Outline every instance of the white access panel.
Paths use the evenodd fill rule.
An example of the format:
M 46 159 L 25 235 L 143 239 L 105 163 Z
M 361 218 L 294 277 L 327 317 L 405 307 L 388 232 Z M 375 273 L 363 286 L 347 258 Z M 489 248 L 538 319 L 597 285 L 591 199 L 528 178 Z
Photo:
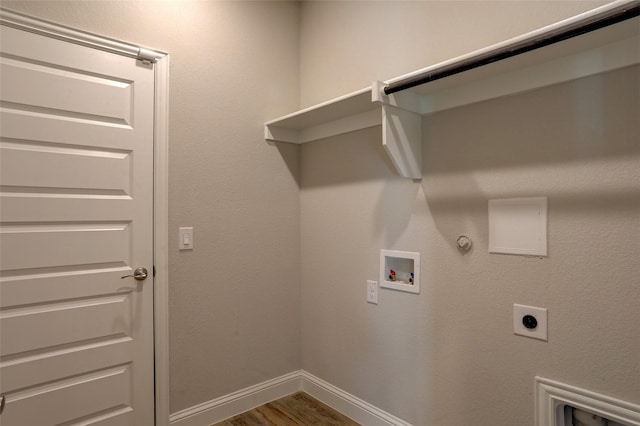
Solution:
M 547 256 L 547 197 L 534 197 L 532 198 L 520 198 L 489 200 L 489 252 L 494 253 Z

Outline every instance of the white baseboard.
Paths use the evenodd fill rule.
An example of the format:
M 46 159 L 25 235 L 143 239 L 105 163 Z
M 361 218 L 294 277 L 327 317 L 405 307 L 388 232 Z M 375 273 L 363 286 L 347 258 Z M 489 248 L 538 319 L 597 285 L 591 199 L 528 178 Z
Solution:
M 299 391 L 301 387 L 301 371 L 296 371 L 279 377 L 212 400 L 180 411 L 170 415 L 170 426 L 208 426 L 272 401 Z
M 368 426 L 410 426 L 412 425 L 342 390 L 319 378 L 303 370 L 299 370 L 204 403 L 180 411 L 170 416 L 170 426 L 207 426 L 252 409 L 256 407 L 299 391 L 303 391 L 327 405 L 363 425 Z
M 360 399 L 301 369 L 302 386 L 302 390 L 308 394 L 357 422 L 366 426 L 411 426 L 411 424 L 404 421 Z

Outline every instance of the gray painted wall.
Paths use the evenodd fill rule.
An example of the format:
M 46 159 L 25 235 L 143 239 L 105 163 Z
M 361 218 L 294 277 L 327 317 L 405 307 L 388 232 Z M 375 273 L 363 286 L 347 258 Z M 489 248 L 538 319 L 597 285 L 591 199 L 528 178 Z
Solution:
M 538 375 L 640 403 L 640 260 L 640 188 L 639 71 L 637 67 L 439 113 L 423 119 L 423 180 L 416 182 L 399 178 L 383 151 L 379 129 L 370 129 L 303 145 L 301 156 L 302 327 L 303 369 L 413 424 L 447 426 L 533 425 L 533 377 Z M 302 6 L 301 93 L 303 105 L 369 85 L 371 81 L 398 75 L 431 64 L 431 60 L 496 42 L 559 17 L 572 15 L 594 4 L 554 2 L 500 2 L 380 3 L 306 2 Z M 549 196 L 549 258 L 488 254 L 488 199 L 531 196 Z M 417 295 L 380 288 L 378 306 L 365 303 L 366 279 L 378 280 L 379 252 L 381 248 L 421 252 L 422 293 Z M 513 335 L 512 304 L 516 303 L 549 308 L 549 342 L 544 342 Z M 449 26 L 427 15 L 432 6 L 442 12 L 460 10 L 469 5 L 473 13 L 455 15 Z M 467 234 L 476 242 L 472 253 L 460 254 L 455 245 L 457 236 Z
M 387 80 L 522 34 L 573 16 L 609 2 L 574 0 L 496 0 L 412 1 L 398 0 L 376 1 L 312 1 L 301 1 L 300 34 L 300 93 L 301 107 L 309 106 L 369 86 L 373 80 Z
M 398 178 L 382 149 L 377 128 L 298 146 L 268 146 L 262 139 L 262 122 L 297 109 L 498 41 L 597 6 L 595 2 L 301 2 L 72 2 L 2 1 L 3 6 L 99 33 L 171 52 L 170 157 L 170 227 L 194 225 L 196 251 L 179 254 L 176 239 L 171 238 L 170 266 L 171 412 L 175 412 L 300 368 L 416 425 L 460 426 L 533 423 L 533 375 L 540 375 L 640 403 L 639 269 L 637 255 L 640 245 L 640 154 L 638 69 L 630 69 L 436 114 L 424 119 L 424 177 L 421 183 Z M 549 196 L 549 257 L 542 259 L 487 254 L 487 199 L 518 196 Z M 379 248 L 419 251 L 422 255 L 422 294 L 414 295 L 381 289 L 379 306 L 365 303 L 365 280 L 377 278 Z M 513 302 L 549 308 L 549 343 L 514 336 L 510 327 Z M 455 248 L 455 238 L 464 232 L 475 240 L 475 250 L 463 256 Z

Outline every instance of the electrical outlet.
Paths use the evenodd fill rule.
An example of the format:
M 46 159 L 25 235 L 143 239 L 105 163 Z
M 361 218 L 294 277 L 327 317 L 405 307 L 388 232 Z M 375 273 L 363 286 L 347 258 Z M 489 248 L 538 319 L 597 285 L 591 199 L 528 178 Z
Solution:
M 547 341 L 547 309 L 543 308 L 522 305 L 514 304 L 513 309 L 514 333 L 520 335 L 537 339 Z
M 370 303 L 374 304 L 378 304 L 378 285 L 377 281 L 367 280 L 367 302 Z

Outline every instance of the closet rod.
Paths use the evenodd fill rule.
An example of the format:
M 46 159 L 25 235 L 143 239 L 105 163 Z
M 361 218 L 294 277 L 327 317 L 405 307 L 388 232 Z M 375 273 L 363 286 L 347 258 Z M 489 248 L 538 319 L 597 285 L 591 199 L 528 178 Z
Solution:
M 554 28 L 528 39 L 518 41 L 479 55 L 437 68 L 388 84 L 384 89 L 384 93 L 388 95 L 479 67 L 518 55 L 611 25 L 636 17 L 640 15 L 640 0 L 628 2 L 620 6 L 606 10 L 598 14 L 589 16 L 559 28 Z

